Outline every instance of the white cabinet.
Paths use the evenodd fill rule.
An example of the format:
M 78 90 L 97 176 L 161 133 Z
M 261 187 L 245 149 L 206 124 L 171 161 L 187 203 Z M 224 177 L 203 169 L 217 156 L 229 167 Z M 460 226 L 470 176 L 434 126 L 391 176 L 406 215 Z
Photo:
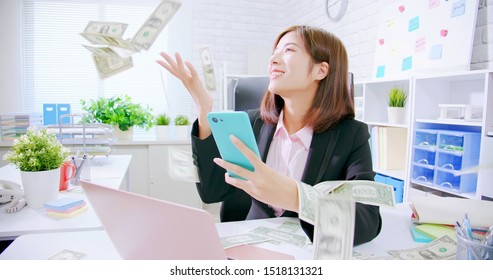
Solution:
M 493 71 L 482 70 L 453 73 L 443 73 L 420 75 L 404 79 L 357 81 L 355 85 L 355 104 L 357 117 L 369 125 L 372 141 L 377 137 L 375 127 L 399 127 L 407 130 L 407 140 L 400 150 L 392 150 L 389 156 L 405 160 L 404 168 L 397 170 L 374 168 L 377 173 L 404 180 L 404 201 L 408 200 L 411 195 L 419 195 L 423 192 L 446 196 L 456 196 L 475 199 L 493 199 L 492 175 L 493 169 Z M 387 93 L 392 86 L 397 86 L 408 90 L 408 98 L 406 106 L 406 121 L 402 124 L 389 124 L 386 117 Z M 373 165 L 381 158 L 383 152 L 372 144 Z M 479 170 L 470 170 L 479 165 Z

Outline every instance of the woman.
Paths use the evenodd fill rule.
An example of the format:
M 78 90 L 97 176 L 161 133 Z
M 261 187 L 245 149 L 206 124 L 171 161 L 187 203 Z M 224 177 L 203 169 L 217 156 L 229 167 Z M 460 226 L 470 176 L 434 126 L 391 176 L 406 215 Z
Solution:
M 366 124 L 354 120 L 354 110 L 347 86 L 348 60 L 344 45 L 337 37 L 321 29 L 304 26 L 292 26 L 277 37 L 274 50 L 269 62 L 270 83 L 262 101 L 260 110 L 253 110 L 248 112 L 253 126 L 262 159 L 257 158 L 242 142 L 235 138 L 231 138 L 236 147 L 250 160 L 256 170 L 252 172 L 220 159 L 206 116 L 212 109 L 212 100 L 191 63 L 183 61 L 179 54 L 175 55 L 176 61 L 166 53 L 160 53 L 165 61 L 156 61 L 182 81 L 192 96 L 198 108 L 199 116 L 192 129 L 192 149 L 200 180 L 196 187 L 204 203 L 224 201 L 241 189 L 251 197 L 252 202 L 246 219 L 268 218 L 278 216 L 297 217 L 299 209 L 298 200 L 298 185 L 300 181 L 313 186 L 320 182 L 334 180 L 373 180 L 371 156 L 368 140 L 369 134 Z M 379 234 L 381 226 L 381 219 L 378 207 L 357 203 L 356 208 L 354 245 L 368 242 Z M 303 229 L 313 241 L 313 225 L 300 220 Z M 225 168 L 247 179 L 243 180 L 228 176 Z

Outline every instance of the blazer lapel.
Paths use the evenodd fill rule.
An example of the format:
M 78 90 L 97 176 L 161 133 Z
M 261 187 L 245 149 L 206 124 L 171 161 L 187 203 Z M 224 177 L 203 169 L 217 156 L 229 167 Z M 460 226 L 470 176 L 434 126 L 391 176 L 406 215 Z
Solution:
M 313 185 L 320 182 L 326 170 L 328 164 L 333 154 L 337 141 L 339 134 L 339 130 L 335 129 L 336 130 L 329 130 L 319 134 L 314 134 L 310 148 L 304 172 L 302 177 L 302 181 L 308 184 Z

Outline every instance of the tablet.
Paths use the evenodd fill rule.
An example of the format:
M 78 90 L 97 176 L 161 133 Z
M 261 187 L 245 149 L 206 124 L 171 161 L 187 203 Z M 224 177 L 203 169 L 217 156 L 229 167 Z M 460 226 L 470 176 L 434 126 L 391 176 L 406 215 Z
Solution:
M 230 140 L 229 136 L 233 135 L 240 139 L 244 144 L 257 154 L 260 159 L 260 156 L 257 144 L 249 118 L 246 112 L 242 111 L 227 111 L 223 112 L 212 112 L 208 113 L 207 118 L 212 131 L 213 136 L 222 158 L 227 161 L 240 166 L 253 172 L 253 167 L 246 157 L 238 150 Z M 228 170 L 230 176 L 238 178 L 243 178 Z

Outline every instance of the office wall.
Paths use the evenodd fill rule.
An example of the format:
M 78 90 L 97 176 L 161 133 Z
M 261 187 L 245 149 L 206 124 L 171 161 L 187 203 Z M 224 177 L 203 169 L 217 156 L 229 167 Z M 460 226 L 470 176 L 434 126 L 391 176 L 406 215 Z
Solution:
M 264 71 L 273 42 L 279 32 L 286 27 L 295 24 L 308 24 L 322 27 L 334 33 L 342 39 L 348 50 L 351 71 L 359 78 L 371 78 L 379 11 L 390 3 L 394 3 L 398 0 L 350 0 L 346 14 L 339 22 L 330 22 L 325 12 L 325 0 L 184 0 L 193 2 L 193 16 L 191 20 L 191 33 L 194 51 L 203 46 L 210 46 L 216 68 L 217 83 L 220 88 L 222 66 L 227 66 L 227 73 L 236 74 L 258 74 Z M 21 110 L 20 96 L 21 90 L 19 68 L 20 62 L 18 0 L 0 0 L 0 39 L 0 112 Z M 493 0 L 480 0 L 472 56 L 471 69 L 493 68 Z M 197 50 L 191 59 L 201 72 L 200 56 Z M 217 90 L 211 93 L 217 99 L 221 93 Z
M 283 25 L 287 25 L 303 23 L 322 27 L 336 34 L 346 45 L 348 52 L 351 71 L 355 73 L 355 77 L 360 78 L 370 78 L 372 74 L 373 61 L 375 49 L 375 42 L 378 31 L 379 13 L 383 8 L 393 3 L 399 2 L 396 0 L 349 0 L 347 11 L 344 17 L 338 22 L 331 22 L 325 14 L 325 0 L 316 1 L 304 0 L 290 0 L 284 5 L 287 9 L 285 12 L 286 16 L 283 21 Z M 493 69 L 493 0 L 479 0 L 479 7 L 477 16 L 471 63 L 471 69 Z

